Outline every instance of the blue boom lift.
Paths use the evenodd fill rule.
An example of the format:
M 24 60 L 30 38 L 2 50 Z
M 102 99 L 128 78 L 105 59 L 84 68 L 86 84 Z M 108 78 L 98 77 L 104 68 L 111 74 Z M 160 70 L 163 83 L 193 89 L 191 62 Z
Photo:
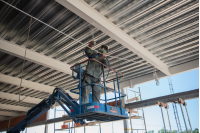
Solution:
M 75 65 L 71 67 L 72 73 L 72 77 L 75 79 L 79 79 L 79 84 L 77 88 L 69 90 L 73 93 L 79 94 L 79 103 L 75 100 L 66 92 L 62 89 L 58 88 L 55 88 L 53 92 L 49 97 L 49 98 L 45 99 L 35 106 L 28 111 L 26 117 L 19 123 L 14 127 L 7 132 L 8 133 L 20 133 L 20 131 L 23 131 L 26 127 L 40 116 L 50 109 L 55 103 L 57 101 L 75 123 L 80 123 L 82 126 L 85 122 L 85 120 L 90 121 L 96 120 L 97 121 L 103 121 L 105 122 L 118 120 L 125 119 L 129 119 L 127 110 L 122 108 L 121 97 L 127 96 L 126 95 L 120 92 L 119 84 L 118 79 L 123 76 L 122 74 L 114 70 L 98 61 L 94 59 L 89 59 L 85 61 Z M 81 88 L 85 87 L 86 86 L 81 86 L 81 78 L 83 70 L 81 64 L 88 62 L 88 61 L 93 60 L 101 64 L 102 64 L 103 72 L 103 85 L 99 84 L 92 83 L 87 85 L 96 85 L 100 86 L 105 89 L 104 90 L 105 95 L 105 99 L 99 99 L 105 101 L 105 104 L 101 103 L 92 102 L 85 104 L 81 105 Z M 104 73 L 104 67 L 106 67 L 116 73 L 116 78 L 106 81 Z M 114 92 L 115 96 L 114 98 L 108 99 L 107 100 L 106 94 L 106 90 L 109 91 Z M 110 82 L 113 81 L 114 85 L 114 90 L 109 89 L 105 87 L 106 82 Z M 107 101 L 109 101 L 110 100 L 115 100 L 116 102 L 116 107 L 111 106 L 107 105 Z M 115 90 L 115 81 L 117 81 L 118 91 Z M 120 101 L 120 107 L 117 106 L 117 99 L 121 100 Z M 73 72 L 77 72 L 77 76 L 75 77 Z M 117 98 L 116 94 L 120 95 Z M 119 73 L 121 76 L 117 77 Z

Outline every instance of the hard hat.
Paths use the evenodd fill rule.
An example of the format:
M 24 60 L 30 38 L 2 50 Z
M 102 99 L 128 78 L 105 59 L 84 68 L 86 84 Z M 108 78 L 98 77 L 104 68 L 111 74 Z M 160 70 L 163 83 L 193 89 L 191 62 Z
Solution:
M 108 46 L 106 45 L 101 45 L 101 48 L 105 48 L 108 53 Z

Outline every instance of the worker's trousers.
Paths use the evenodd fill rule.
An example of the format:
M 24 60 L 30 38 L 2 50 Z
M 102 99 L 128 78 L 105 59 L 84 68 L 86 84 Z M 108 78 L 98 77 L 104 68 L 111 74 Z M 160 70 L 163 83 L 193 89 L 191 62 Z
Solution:
M 101 90 L 101 87 L 96 85 L 91 85 L 93 86 L 88 85 L 90 86 L 87 86 L 83 88 L 82 89 L 82 90 L 81 104 L 83 104 L 89 103 L 90 90 L 91 91 L 92 89 L 92 101 L 95 102 L 99 102 Z M 93 83 L 100 84 L 101 84 L 101 80 L 88 75 L 85 75 L 85 77 L 83 79 L 81 86 L 85 86 L 85 85 Z

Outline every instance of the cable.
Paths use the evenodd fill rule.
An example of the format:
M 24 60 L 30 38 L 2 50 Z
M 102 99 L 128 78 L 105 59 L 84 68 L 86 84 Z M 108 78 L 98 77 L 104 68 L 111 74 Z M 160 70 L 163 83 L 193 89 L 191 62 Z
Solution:
M 20 87 L 18 88 L 20 88 L 19 97 L 19 102 L 23 101 L 27 96 L 21 100 L 20 99 L 21 88 L 23 75 L 23 72 L 25 60 L 27 48 L 29 39 L 30 29 L 31 29 L 32 17 L 31 17 L 29 22 L 30 24 L 28 34 L 26 43 L 25 52 L 23 59 L 23 64 L 22 68 L 21 75 Z
M 47 26 L 60 33 L 70 38 L 78 43 L 79 43 L 85 46 L 90 48 L 91 47 L 87 46 L 87 44 L 89 41 L 85 44 L 74 38 L 69 35 L 68 35 L 63 32 L 59 30 L 44 22 L 29 14 L 23 11 L 12 5 L 8 3 L 3 0 L 1 0 L 2 2 L 10 6 L 23 13 L 28 16 L 33 18 L 34 19 Z M 130 62 L 136 62 L 136 61 L 127 59 L 126 58 L 122 58 L 115 56 L 105 55 L 113 58 L 121 59 L 122 60 L 126 60 Z M 100 53 L 98 51 L 93 49 L 95 51 L 98 53 Z M 138 62 L 142 62 L 140 61 L 138 61 Z
M 59 30 L 44 22 L 40 20 L 35 17 L 34 17 L 31 15 L 19 9 L 11 4 L 8 3 L 3 0 L 1 0 L 2 2 L 6 4 L 19 11 L 30 17 L 31 17 L 36 20 L 45 25 L 62 34 L 70 38 L 78 43 L 79 43 L 87 47 L 90 47 L 88 46 L 87 45 L 87 44 L 89 41 L 85 44 L 74 38 L 69 35 L 68 35 L 63 32 Z M 121 58 L 116 56 L 105 55 L 111 57 L 112 58 L 116 58 L 121 60 L 125 60 L 131 62 L 138 63 L 143 62 L 143 60 L 139 61 L 130 60 L 125 58 Z M 98 51 L 93 49 L 95 51 L 98 53 L 100 53 Z M 150 64 L 146 64 L 152 66 L 153 68 L 154 66 Z M 156 80 L 156 85 L 158 83 Z
M 153 67 L 153 75 L 156 82 L 156 85 L 159 86 L 160 82 L 159 83 L 159 79 L 156 73 L 156 69 L 157 68 Z

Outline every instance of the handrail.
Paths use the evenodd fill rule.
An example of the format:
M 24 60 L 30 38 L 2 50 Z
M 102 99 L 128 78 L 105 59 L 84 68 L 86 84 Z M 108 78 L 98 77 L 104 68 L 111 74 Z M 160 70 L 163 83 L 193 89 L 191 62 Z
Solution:
M 80 63 L 74 65 L 70 67 L 71 70 L 77 73 L 79 73 L 79 71 L 74 70 L 73 67 L 77 66 L 84 63 L 88 61 L 91 61 L 92 60 L 97 62 L 111 70 L 116 73 L 120 74 L 122 76 L 117 77 L 120 78 L 124 76 L 122 73 L 121 73 L 113 69 L 98 61 L 94 59 L 88 59 Z M 104 82 L 112 81 L 118 78 L 116 77 L 117 78 L 110 79 Z

